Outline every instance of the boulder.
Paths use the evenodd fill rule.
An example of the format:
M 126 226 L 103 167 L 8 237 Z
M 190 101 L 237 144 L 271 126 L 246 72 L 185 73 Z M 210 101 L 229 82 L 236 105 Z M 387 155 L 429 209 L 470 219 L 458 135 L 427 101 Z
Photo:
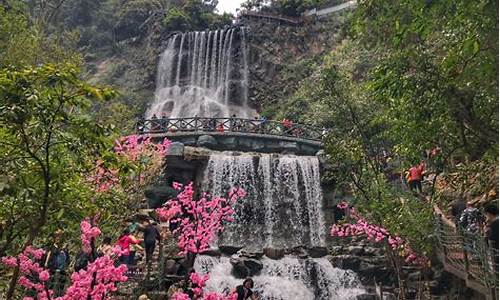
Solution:
M 264 250 L 264 255 L 268 257 L 268 258 L 275 259 L 275 260 L 283 258 L 285 254 L 285 250 L 284 249 L 266 248 Z
M 150 186 L 145 189 L 144 194 L 147 199 L 149 209 L 160 208 L 167 200 L 177 197 L 178 191 L 166 185 L 163 186 Z
M 358 270 L 358 269 L 360 265 L 360 260 L 358 257 L 354 257 L 349 255 L 340 255 L 336 256 L 333 256 L 331 260 L 333 266 L 342 269 L 349 269 L 354 271 Z
M 238 259 L 235 258 L 231 258 L 230 261 L 232 268 L 231 274 L 235 277 L 239 279 L 243 279 L 248 277 L 249 275 L 249 271 L 247 267 L 245 266 L 243 262 Z
M 325 256 L 328 255 L 328 252 L 327 248 L 323 247 L 319 247 L 315 246 L 317 247 L 312 247 L 308 249 L 307 250 L 308 253 L 310 257 L 315 258 L 320 258 Z
M 179 142 L 172 142 L 168 150 L 168 156 L 181 156 L 181 158 L 184 154 L 184 144 Z
M 239 256 L 242 257 L 258 259 L 260 259 L 264 254 L 263 252 L 259 252 L 251 251 L 245 249 L 241 249 L 239 252 Z
M 237 253 L 238 251 L 242 249 L 242 247 L 238 247 L 226 245 L 222 245 L 218 247 L 220 248 L 219 249 L 220 253 L 226 255 L 230 256 Z
M 394 294 L 390 293 L 385 293 L 384 291 L 383 295 L 383 299 L 386 300 L 397 300 L 397 298 Z
M 202 255 L 213 256 L 217 257 L 221 255 L 221 254 L 220 250 L 216 249 L 209 249 L 205 251 L 202 254 Z
M 256 275 L 262 270 L 263 266 L 262 262 L 256 259 L 247 258 L 241 257 L 231 257 L 230 262 L 233 267 L 231 274 L 237 278 L 243 279 L 247 277 Z
M 348 254 L 359 256 L 363 255 L 365 251 L 363 246 L 351 246 L 347 247 Z
M 216 139 L 212 136 L 208 135 L 202 135 L 200 136 L 199 136 L 197 141 L 196 144 L 199 147 L 207 147 L 205 148 L 213 149 L 217 147 L 218 143 Z

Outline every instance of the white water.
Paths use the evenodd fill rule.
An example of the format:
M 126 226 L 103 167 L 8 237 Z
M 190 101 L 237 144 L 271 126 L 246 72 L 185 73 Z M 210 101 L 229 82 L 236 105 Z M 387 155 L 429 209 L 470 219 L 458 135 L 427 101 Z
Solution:
M 310 259 L 300 259 L 289 255 L 279 260 L 273 260 L 266 258 L 261 259 L 264 267 L 259 275 L 253 277 L 255 285 L 253 290 L 261 300 L 288 300 L 292 299 L 309 300 L 318 299 L 325 300 L 329 299 L 336 300 L 354 300 L 359 295 L 365 292 L 355 273 L 351 271 L 334 268 L 326 258 Z M 218 258 L 206 256 L 199 256 L 196 261 L 195 268 L 198 272 L 205 273 L 210 272 L 210 278 L 207 284 L 207 290 L 227 293 L 243 282 L 230 275 L 232 267 L 227 257 Z
M 218 244 L 246 247 L 249 250 L 260 250 L 265 247 L 280 248 L 291 248 L 299 246 L 325 246 L 326 227 L 322 211 L 323 200 L 320 181 L 319 163 L 317 157 L 307 156 L 260 154 L 244 154 L 229 152 L 210 155 L 204 175 L 202 190 L 206 191 L 215 196 L 223 196 L 232 186 L 238 186 L 247 191 L 247 197 L 235 204 L 235 222 L 227 224 Z
M 155 98 L 145 116 L 148 120 L 154 115 L 160 117 L 164 114 L 168 117 L 229 117 L 234 114 L 239 117 L 248 118 L 255 116 L 255 110 L 248 108 L 248 56 L 246 28 L 238 27 L 211 31 L 193 32 L 183 33 L 175 35 L 168 40 L 166 49 L 161 56 L 158 67 Z

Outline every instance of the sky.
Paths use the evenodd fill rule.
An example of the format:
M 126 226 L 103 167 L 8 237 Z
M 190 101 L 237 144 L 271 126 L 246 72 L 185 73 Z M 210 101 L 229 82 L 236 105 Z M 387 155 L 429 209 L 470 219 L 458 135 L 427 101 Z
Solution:
M 238 7 L 239 9 L 240 4 L 244 2 L 246 0 L 219 0 L 218 6 L 217 6 L 219 13 L 227 12 L 229 13 L 233 13 L 233 15 Z

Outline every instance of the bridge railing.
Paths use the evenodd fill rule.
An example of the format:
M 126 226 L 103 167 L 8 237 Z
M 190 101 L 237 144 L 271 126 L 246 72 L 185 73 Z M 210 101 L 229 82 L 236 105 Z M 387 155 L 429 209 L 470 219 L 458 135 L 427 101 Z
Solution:
M 327 134 L 327 130 L 318 127 L 289 122 L 282 122 L 259 119 L 229 118 L 211 118 L 194 117 L 190 118 L 163 118 L 143 120 L 138 121 L 136 127 L 136 131 L 141 134 L 158 133 L 193 132 L 230 132 L 249 133 L 289 137 L 318 141 L 322 141 Z
M 456 227 L 454 223 L 449 220 L 437 209 L 436 215 L 437 229 L 437 236 L 439 243 L 440 259 L 447 271 L 464 280 L 467 286 L 484 294 L 489 299 L 497 299 L 498 295 L 499 283 L 498 279 L 499 271 L 499 254 L 498 250 L 490 246 L 481 234 L 471 234 L 461 229 Z

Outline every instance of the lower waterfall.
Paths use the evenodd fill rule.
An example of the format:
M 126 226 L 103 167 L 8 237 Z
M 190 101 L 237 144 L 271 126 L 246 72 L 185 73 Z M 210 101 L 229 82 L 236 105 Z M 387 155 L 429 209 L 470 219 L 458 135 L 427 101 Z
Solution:
M 322 211 L 322 193 L 320 182 L 319 162 L 316 157 L 288 155 L 256 154 L 242 154 L 234 152 L 225 152 L 218 154 L 211 154 L 203 178 L 202 190 L 216 196 L 221 196 L 232 187 L 237 186 L 247 190 L 247 197 L 235 204 L 235 222 L 225 225 L 225 230 L 219 241 L 219 245 L 228 245 L 242 247 L 253 251 L 268 247 L 288 249 L 300 246 L 310 247 L 315 246 L 324 246 L 325 242 L 326 227 Z
M 357 295 L 363 294 L 365 291 L 355 273 L 351 271 L 334 268 L 326 258 L 309 258 L 303 259 L 291 256 L 286 256 L 278 261 L 266 258 L 261 259 L 264 267 L 260 274 L 253 277 L 255 285 L 253 290 L 261 300 L 290 300 L 294 299 L 307 300 L 355 300 Z M 210 278 L 207 284 L 207 290 L 228 293 L 237 286 L 242 284 L 243 279 L 237 279 L 231 275 L 232 266 L 227 257 L 198 256 L 195 265 L 195 269 L 204 274 L 210 272 Z
M 224 231 L 213 246 L 230 246 L 243 249 L 230 257 L 198 256 L 195 263 L 195 271 L 203 273 L 211 273 L 206 290 L 226 293 L 242 284 L 244 275 L 234 268 L 238 261 L 248 261 L 249 253 L 253 253 L 252 263 L 261 266 L 245 274 L 251 275 L 255 283 L 254 290 L 260 300 L 290 300 L 294 299 L 307 300 L 355 300 L 357 296 L 365 292 L 361 283 L 354 272 L 333 267 L 326 257 L 312 258 L 305 254 L 299 254 L 293 251 L 314 247 L 325 248 L 327 227 L 324 216 L 322 192 L 320 178 L 320 164 L 318 158 L 314 156 L 229 152 L 214 152 L 210 156 L 202 175 L 201 190 L 215 196 L 224 196 L 231 187 L 237 186 L 247 191 L 247 196 L 235 204 L 235 221 L 225 224 Z M 278 259 L 272 259 L 266 256 L 274 250 L 287 254 Z

